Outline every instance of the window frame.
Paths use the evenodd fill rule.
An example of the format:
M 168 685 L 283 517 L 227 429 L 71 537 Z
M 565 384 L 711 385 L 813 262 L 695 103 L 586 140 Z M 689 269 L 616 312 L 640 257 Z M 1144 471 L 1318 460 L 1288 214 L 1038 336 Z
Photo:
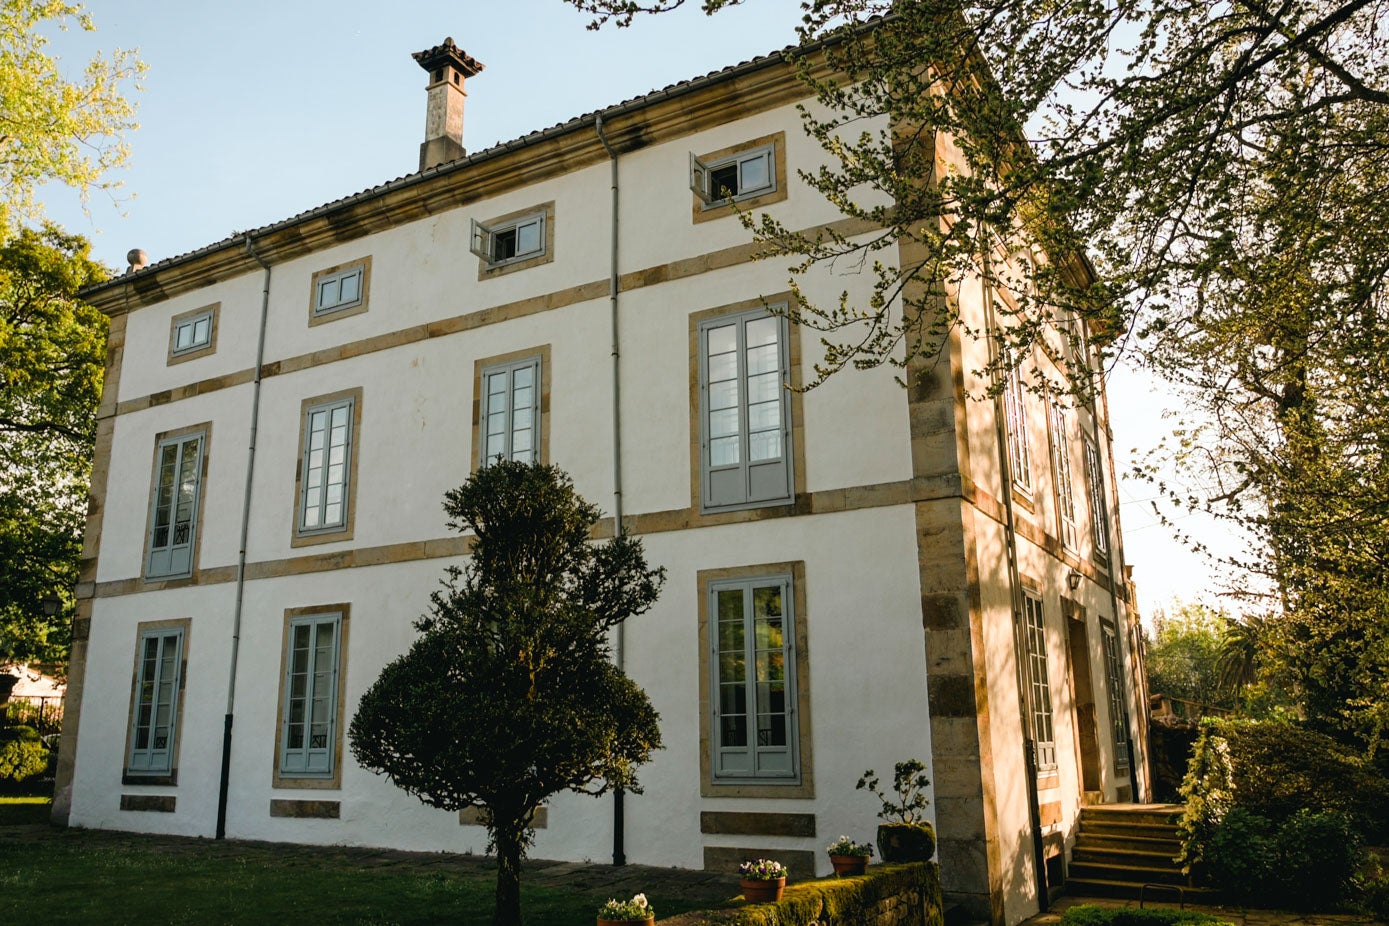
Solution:
M 551 201 L 486 220 L 470 218 L 469 251 L 477 257 L 479 262 L 478 280 L 551 262 L 554 258 L 555 204 Z M 494 245 L 497 235 L 516 230 L 531 223 L 539 223 L 539 244 L 536 249 L 499 259 L 494 258 Z
M 689 152 L 687 181 L 692 197 L 692 222 L 697 223 L 718 219 L 734 214 L 738 211 L 760 208 L 787 199 L 786 134 L 781 131 L 706 153 Z M 764 154 L 769 156 L 768 185 L 726 198 L 714 198 L 708 191 L 708 176 L 713 170 L 753 159 Z
M 171 319 L 167 362 L 167 366 L 209 355 L 215 352 L 220 311 L 220 302 L 174 315 Z M 178 334 L 181 329 L 191 327 L 196 331 L 197 324 L 204 321 L 208 323 L 208 336 L 204 341 L 192 343 L 188 347 L 178 348 Z
M 275 747 L 273 757 L 272 788 L 337 789 L 341 788 L 345 708 L 345 695 L 351 607 L 347 602 L 285 609 L 284 616 Z M 302 626 L 315 626 L 328 622 L 334 625 L 332 688 L 328 700 L 331 716 L 327 750 L 327 769 L 317 770 L 294 766 L 289 760 L 288 739 L 295 628 Z
M 361 314 L 368 311 L 372 263 L 371 255 L 318 270 L 311 275 L 308 318 L 309 326 L 313 326 Z M 341 281 L 352 276 L 360 276 L 357 299 L 325 305 L 320 301 L 321 288 L 328 283 Z
M 1111 552 L 1111 538 L 1107 499 L 1104 482 L 1103 463 L 1097 440 L 1087 433 L 1083 433 L 1086 481 L 1090 504 L 1092 558 L 1104 564 L 1108 563 Z
M 693 495 L 701 515 L 793 504 L 801 487 L 797 481 L 804 468 L 797 431 L 800 422 L 797 334 L 788 317 L 777 312 L 786 310 L 790 301 L 768 299 L 692 316 L 692 376 L 695 395 L 692 428 L 692 477 L 695 482 Z M 779 392 L 781 447 L 777 460 L 750 460 L 752 432 L 749 410 L 755 403 L 748 402 L 747 325 L 771 317 L 777 324 L 781 387 Z M 739 462 L 731 464 L 715 464 L 712 457 L 710 374 L 709 331 L 730 326 L 736 327 L 735 372 L 737 388 Z M 754 468 L 766 468 L 775 462 L 785 466 L 784 492 L 757 496 L 752 487 Z M 717 475 L 737 472 L 741 476 L 742 500 L 720 502 L 714 497 L 714 479 Z
M 301 402 L 298 454 L 294 487 L 294 509 L 290 545 L 295 546 L 350 540 L 354 536 L 363 389 L 357 388 L 305 399 Z M 342 493 L 343 513 L 340 521 L 329 525 L 306 526 L 305 517 L 309 487 L 307 483 L 311 435 L 310 416 L 316 412 L 332 410 L 344 406 L 348 407 L 345 460 L 343 470 L 345 482 Z M 325 471 L 321 505 L 326 508 L 328 483 Z
M 1010 472 L 1009 476 L 1012 489 L 1031 499 L 1034 484 L 1031 462 L 1031 450 L 1028 432 L 1028 420 L 1026 404 L 1026 392 L 1022 384 L 1020 364 L 1009 365 L 1006 376 L 1004 393 L 1005 405 L 1005 429 L 1008 441 Z
M 1027 688 L 1024 701 L 1028 712 L 1026 727 L 1033 745 L 1037 777 L 1049 775 L 1058 769 L 1054 702 L 1049 673 L 1049 656 L 1046 644 L 1046 630 L 1045 611 L 1040 593 L 1031 589 L 1024 589 L 1022 598 L 1021 630 L 1023 641 L 1023 656 Z
M 132 672 L 130 703 L 127 715 L 127 734 L 123 760 L 122 784 L 157 785 L 177 785 L 178 764 L 186 689 L 188 641 L 191 619 L 184 619 L 142 622 L 137 625 Z M 170 741 L 165 752 L 166 760 L 157 766 L 136 767 L 137 744 L 145 683 L 145 660 L 143 656 L 147 639 L 175 639 L 176 657 L 173 661 L 174 680 L 172 684 L 168 724 Z M 157 707 L 157 700 L 151 706 L 152 717 Z M 144 751 L 152 756 L 155 751 L 152 747 Z
M 488 466 L 495 460 L 517 461 L 518 453 L 525 453 L 529 458 L 521 462 L 533 463 L 539 460 L 540 411 L 543 386 L 541 357 L 536 354 L 519 359 L 485 366 L 480 369 L 480 426 L 479 469 Z M 531 400 L 525 411 L 530 413 L 529 427 L 518 429 L 516 395 L 518 390 L 526 388 L 531 390 Z M 502 414 L 505 418 L 500 436 L 505 445 L 494 456 L 490 442 L 490 419 L 495 414 Z M 502 394 L 503 407 L 498 409 L 492 407 L 493 396 L 490 381 L 494 377 L 505 377 L 505 390 Z M 519 431 L 529 431 L 531 436 L 530 446 L 519 452 L 514 444 Z M 523 371 L 530 372 L 530 386 L 517 386 L 517 374 Z
M 1069 437 L 1069 417 L 1059 401 L 1053 400 L 1049 405 L 1049 423 L 1053 476 L 1057 505 L 1060 539 L 1064 549 L 1074 552 L 1079 550 L 1079 535 L 1075 501 L 1073 473 L 1071 465 Z
M 1128 713 L 1121 672 L 1117 630 L 1103 621 L 1101 627 L 1102 646 L 1104 654 L 1106 682 L 1108 693 L 1111 732 L 1116 773 L 1125 773 L 1130 769 L 1131 749 L 1128 727 Z
M 208 470 L 211 422 L 199 424 L 156 434 L 152 465 L 151 482 L 144 539 L 141 577 L 145 583 L 161 583 L 191 579 L 197 571 L 202 530 L 203 500 Z M 161 484 L 161 458 L 166 447 L 175 446 L 181 447 L 195 440 L 199 442 L 197 459 L 193 468 L 192 509 L 188 521 L 190 535 L 186 544 L 188 552 L 186 568 L 156 571 L 153 564 L 154 557 L 161 552 L 172 553 L 176 546 L 172 539 L 177 522 L 177 505 L 172 506 L 170 513 L 170 541 L 159 547 L 155 546 Z M 178 481 L 178 466 L 184 458 L 181 449 L 176 452 L 174 479 Z M 176 489 L 177 485 L 171 485 L 171 495 Z
M 738 567 L 701 570 L 697 573 L 699 670 L 701 795 L 705 797 L 759 798 L 813 798 L 815 794 L 809 661 L 808 623 L 804 561 L 797 561 Z M 714 595 L 719 588 L 759 586 L 775 582 L 784 583 L 783 606 L 792 652 L 787 662 L 788 703 L 794 706 L 794 717 L 787 715 L 788 743 L 793 759 L 793 775 L 774 777 L 716 775 L 714 759 L 717 749 L 715 704 L 717 662 L 713 649 L 717 641 L 717 612 Z
M 486 375 L 504 369 L 521 367 L 529 363 L 535 363 L 539 380 L 536 392 L 536 405 L 533 426 L 536 459 L 541 463 L 550 463 L 549 448 L 551 385 L 551 345 L 547 344 L 484 358 L 477 359 L 474 364 L 472 415 L 471 471 L 475 472 L 487 463 L 484 453 L 487 398 L 485 391 Z

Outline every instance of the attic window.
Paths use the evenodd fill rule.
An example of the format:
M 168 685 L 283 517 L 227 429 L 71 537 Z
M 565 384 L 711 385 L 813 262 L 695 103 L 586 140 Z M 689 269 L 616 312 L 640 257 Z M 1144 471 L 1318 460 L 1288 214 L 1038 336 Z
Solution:
M 775 191 L 777 187 L 776 148 L 775 144 L 767 144 L 715 160 L 705 161 L 690 153 L 690 186 L 705 208 L 713 208 Z
M 489 269 L 544 255 L 546 248 L 546 214 L 542 211 L 508 221 L 490 225 L 473 220 L 470 250 L 484 261 Z

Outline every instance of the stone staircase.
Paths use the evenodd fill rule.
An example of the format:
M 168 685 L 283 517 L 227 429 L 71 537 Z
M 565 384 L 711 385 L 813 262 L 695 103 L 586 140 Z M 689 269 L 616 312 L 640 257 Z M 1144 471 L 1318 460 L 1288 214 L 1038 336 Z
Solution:
M 1113 897 L 1173 902 L 1182 897 L 1189 903 L 1211 903 L 1218 893 L 1210 889 L 1192 887 L 1173 859 L 1180 850 L 1176 821 L 1182 810 L 1181 805 L 1112 804 L 1082 807 L 1077 837 L 1064 890 L 1068 895 Z

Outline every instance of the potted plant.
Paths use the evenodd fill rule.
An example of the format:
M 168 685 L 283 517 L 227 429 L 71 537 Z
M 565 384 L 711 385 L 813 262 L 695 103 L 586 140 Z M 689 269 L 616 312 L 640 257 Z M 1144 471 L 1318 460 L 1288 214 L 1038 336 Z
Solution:
M 837 876 L 856 875 L 864 874 L 873 850 L 872 845 L 857 843 L 842 834 L 837 841 L 826 848 Z
M 597 911 L 597 926 L 653 926 L 655 919 L 654 908 L 650 906 L 645 895 L 639 892 L 629 901 L 608 900 Z
M 745 899 L 750 903 L 758 903 L 771 902 L 780 900 L 784 889 L 788 871 L 786 867 L 777 861 L 768 859 L 757 859 L 756 861 L 744 862 L 740 865 L 740 884 Z
M 928 861 L 934 853 L 936 839 L 934 830 L 924 812 L 929 802 L 924 793 L 930 782 L 925 774 L 926 766 L 920 760 L 912 759 L 894 764 L 893 794 L 890 798 L 879 790 L 879 780 L 872 769 L 866 771 L 855 786 L 860 790 L 867 789 L 881 802 L 882 809 L 877 816 L 884 822 L 877 829 L 877 845 L 885 862 Z

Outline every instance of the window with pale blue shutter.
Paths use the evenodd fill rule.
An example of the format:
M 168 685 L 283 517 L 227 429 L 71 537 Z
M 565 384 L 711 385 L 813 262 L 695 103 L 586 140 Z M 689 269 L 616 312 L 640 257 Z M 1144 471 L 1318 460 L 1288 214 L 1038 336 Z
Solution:
M 202 432 L 165 439 L 157 446 L 155 481 L 151 505 L 149 551 L 146 567 L 146 578 L 179 578 L 191 575 L 196 533 L 202 471 L 202 458 L 205 436 Z
M 484 367 L 480 374 L 481 415 L 477 438 L 480 442 L 479 466 L 485 466 L 499 459 L 530 463 L 540 460 L 541 372 L 541 358 L 537 356 Z
M 182 670 L 182 647 L 183 635 L 181 630 L 157 630 L 142 634 L 139 641 L 136 693 L 127 772 L 136 775 L 167 775 L 172 771 Z
M 314 315 L 326 314 L 355 307 L 362 304 L 365 289 L 364 285 L 365 265 L 360 263 L 332 273 L 319 275 L 315 280 Z
M 353 447 L 354 399 L 345 398 L 309 407 L 305 414 L 303 438 L 304 453 L 302 461 L 298 524 L 298 533 L 303 534 L 343 530 L 347 525 L 350 499 L 349 485 Z
M 332 776 L 337 738 L 341 614 L 321 614 L 292 619 L 289 625 L 281 741 L 280 769 L 282 773 L 304 776 Z
M 1098 558 L 1107 559 L 1109 552 L 1109 533 L 1107 509 L 1103 472 L 1099 450 L 1096 442 L 1086 434 L 1085 447 L 1086 478 L 1091 510 L 1093 554 Z
M 1063 408 L 1057 402 L 1050 406 L 1051 424 L 1051 439 L 1059 522 L 1063 547 L 1075 551 L 1078 547 L 1074 491 L 1070 455 L 1069 432 L 1069 420 Z
M 1107 627 L 1103 627 L 1102 634 L 1105 659 L 1106 678 L 1109 700 L 1109 711 L 1115 754 L 1116 769 L 1126 770 L 1129 765 L 1128 715 L 1122 685 L 1116 634 Z
M 1032 488 L 1030 445 L 1028 435 L 1025 393 L 1019 369 L 1014 365 L 1008 371 L 1005 386 L 1005 400 L 1006 424 L 1012 481 L 1013 486 L 1029 494 Z
M 1057 764 L 1044 618 L 1041 598 L 1026 592 L 1023 598 L 1023 626 L 1025 667 L 1027 678 L 1027 697 L 1031 736 L 1038 771 L 1048 771 L 1055 769 Z
M 701 453 L 701 507 L 705 510 L 754 507 L 793 501 L 792 467 L 789 339 L 787 319 L 762 310 L 708 319 L 699 326 Z
M 715 780 L 799 780 L 796 668 L 792 583 L 790 575 L 710 582 L 709 612 L 713 629 L 710 634 L 712 771 Z

